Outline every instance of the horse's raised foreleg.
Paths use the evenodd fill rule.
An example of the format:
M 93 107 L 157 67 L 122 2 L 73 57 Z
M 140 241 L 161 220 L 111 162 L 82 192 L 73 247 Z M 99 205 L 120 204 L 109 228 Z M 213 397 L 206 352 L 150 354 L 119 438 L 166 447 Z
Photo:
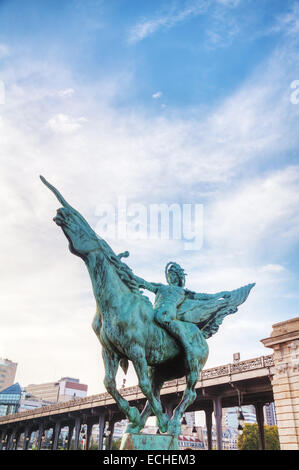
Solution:
M 104 384 L 107 390 L 112 396 L 115 400 L 127 418 L 133 425 L 138 426 L 140 421 L 140 413 L 136 407 L 130 407 L 128 401 L 124 399 L 118 391 L 116 385 L 115 379 L 119 364 L 119 357 L 114 353 L 108 350 L 103 347 L 102 352 L 103 359 L 105 368 L 105 373 Z
M 153 412 L 157 418 L 159 429 L 160 427 L 161 432 L 166 432 L 167 428 L 168 418 L 166 414 L 163 414 L 163 409 L 159 397 L 155 396 L 152 389 L 151 383 L 148 372 L 148 365 L 145 356 L 144 349 L 137 346 L 134 350 L 134 358 L 133 362 L 136 373 L 138 377 L 140 387 L 143 393 L 146 397 Z M 143 419 L 149 412 L 149 408 L 147 408 L 146 415 L 144 412 Z

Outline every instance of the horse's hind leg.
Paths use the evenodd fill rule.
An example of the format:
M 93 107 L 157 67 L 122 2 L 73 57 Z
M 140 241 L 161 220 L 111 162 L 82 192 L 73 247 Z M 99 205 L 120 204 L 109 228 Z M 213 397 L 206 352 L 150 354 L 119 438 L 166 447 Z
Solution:
M 159 427 L 162 432 L 166 432 L 169 418 L 163 414 L 163 411 L 160 399 L 155 396 L 152 390 L 151 382 L 148 373 L 148 365 L 145 358 L 144 349 L 137 347 L 134 352 L 134 359 L 133 363 L 139 380 L 139 385 L 142 391 L 148 400 L 150 406 L 153 412 L 157 418 Z
M 140 413 L 136 407 L 130 407 L 128 401 L 123 398 L 117 390 L 116 383 L 115 379 L 119 364 L 119 360 L 118 356 L 114 353 L 103 348 L 102 353 L 104 363 L 105 367 L 105 373 L 104 384 L 107 390 L 112 396 L 118 404 L 120 409 L 121 409 L 131 423 L 138 427 L 140 420 Z
M 167 433 L 174 435 L 179 435 L 181 431 L 181 419 L 185 411 L 195 400 L 197 395 L 195 388 L 199 375 L 199 366 L 198 361 L 194 358 L 192 361 L 192 370 L 188 373 L 186 377 L 187 387 L 180 402 L 176 408 L 173 417 L 169 423 Z
M 160 398 L 160 391 L 164 383 L 164 379 L 162 379 L 158 372 L 156 368 L 149 367 L 149 378 L 152 383 L 152 391 L 154 396 L 159 400 Z M 137 428 L 130 425 L 127 427 L 126 432 L 138 432 L 143 429 L 146 423 L 147 419 L 151 416 L 152 412 L 152 408 L 148 400 L 147 401 L 144 408 L 140 416 L 140 422 Z

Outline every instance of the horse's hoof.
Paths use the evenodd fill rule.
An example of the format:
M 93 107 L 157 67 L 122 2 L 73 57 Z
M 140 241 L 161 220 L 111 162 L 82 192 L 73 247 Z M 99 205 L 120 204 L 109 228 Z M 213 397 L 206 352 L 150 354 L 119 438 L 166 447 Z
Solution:
M 132 424 L 128 424 L 125 430 L 125 433 L 131 434 L 135 434 L 139 433 L 141 429 L 140 426 L 136 426 Z
M 163 414 L 161 418 L 158 421 L 158 425 L 161 432 L 163 433 L 167 432 L 168 427 L 169 417 L 165 414 Z
M 139 425 L 140 421 L 140 414 L 139 410 L 135 407 L 130 407 L 128 414 L 128 418 L 131 424 L 137 427 Z

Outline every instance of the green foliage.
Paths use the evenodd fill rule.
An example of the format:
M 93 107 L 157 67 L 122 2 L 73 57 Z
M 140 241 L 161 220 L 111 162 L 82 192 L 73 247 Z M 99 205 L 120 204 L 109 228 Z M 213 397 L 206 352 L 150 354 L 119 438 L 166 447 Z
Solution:
M 280 450 L 280 445 L 278 431 L 277 426 L 265 426 L 265 433 L 266 449 L 269 450 Z
M 243 430 L 243 434 L 239 436 L 237 445 L 239 450 L 257 450 L 261 449 L 258 426 L 256 423 L 252 424 L 246 423 Z M 265 433 L 265 445 L 267 450 L 280 450 L 280 446 L 279 442 L 278 431 L 276 426 L 270 426 L 264 425 Z
M 121 439 L 116 439 L 118 440 L 113 440 L 112 445 L 112 450 L 119 450 L 121 442 Z
M 98 450 L 98 442 L 96 441 L 91 437 L 90 445 L 89 446 L 89 450 Z
M 98 450 L 98 445 L 96 443 L 92 443 L 89 448 L 89 450 Z
M 238 441 L 237 445 L 239 450 L 255 450 L 259 449 L 260 445 L 259 442 L 259 438 L 258 425 L 256 424 L 252 424 L 246 423 L 244 426 L 243 430 L 243 434 L 238 436 Z

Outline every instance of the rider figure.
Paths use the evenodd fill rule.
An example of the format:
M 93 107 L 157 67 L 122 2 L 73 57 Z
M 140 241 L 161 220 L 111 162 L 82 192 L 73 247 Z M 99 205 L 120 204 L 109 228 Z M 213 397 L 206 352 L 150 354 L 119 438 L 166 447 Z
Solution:
M 186 298 L 197 300 L 205 300 L 226 297 L 227 292 L 221 292 L 217 294 L 204 294 L 192 292 L 184 288 L 186 275 L 183 269 L 177 263 L 171 262 L 166 265 L 165 272 L 166 278 L 168 285 L 157 283 L 148 282 L 138 277 L 135 278 L 139 287 L 144 288 L 156 294 L 154 308 L 154 315 L 155 321 L 168 331 L 171 335 L 178 339 L 181 344 L 184 348 L 188 355 L 192 353 L 192 346 L 188 337 L 188 333 L 185 327 L 186 323 L 177 319 L 177 309 Z M 201 319 L 205 320 L 206 318 Z

